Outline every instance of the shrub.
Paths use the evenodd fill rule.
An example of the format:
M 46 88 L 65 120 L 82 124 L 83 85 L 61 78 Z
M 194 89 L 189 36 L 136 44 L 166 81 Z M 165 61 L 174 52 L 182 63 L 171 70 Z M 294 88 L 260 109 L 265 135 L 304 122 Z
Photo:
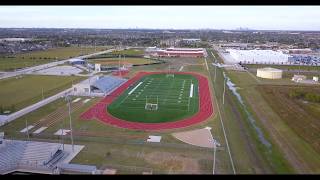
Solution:
M 295 90 L 297 89 L 290 91 L 289 96 L 291 98 L 298 98 L 299 99 L 304 97 L 305 96 L 305 92 L 304 92 L 300 90 Z

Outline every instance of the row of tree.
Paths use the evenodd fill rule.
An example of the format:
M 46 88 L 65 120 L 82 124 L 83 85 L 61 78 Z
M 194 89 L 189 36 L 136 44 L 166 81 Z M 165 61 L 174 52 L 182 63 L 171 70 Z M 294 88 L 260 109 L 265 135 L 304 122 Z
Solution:
M 306 92 L 299 90 L 292 90 L 291 92 L 290 90 L 289 97 L 291 98 L 302 99 L 307 101 L 312 102 L 320 103 L 320 94 L 315 93 L 311 92 Z

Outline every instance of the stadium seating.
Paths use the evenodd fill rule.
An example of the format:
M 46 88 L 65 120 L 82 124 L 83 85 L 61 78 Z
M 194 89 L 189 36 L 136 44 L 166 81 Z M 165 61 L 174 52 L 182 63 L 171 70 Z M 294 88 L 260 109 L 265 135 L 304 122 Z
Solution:
M 105 76 L 101 78 L 94 83 L 93 86 L 97 88 L 107 95 L 108 93 L 109 95 L 112 91 L 113 90 L 118 87 L 123 83 L 127 80 L 126 79 L 110 76 Z
M 32 169 L 36 168 L 44 170 L 50 171 L 55 168 L 58 162 L 68 155 L 67 153 L 61 150 L 61 144 L 41 142 L 25 141 L 21 141 L 5 140 L 5 144 L 0 149 L 0 174 L 3 174 L 9 172 L 18 168 L 28 168 Z

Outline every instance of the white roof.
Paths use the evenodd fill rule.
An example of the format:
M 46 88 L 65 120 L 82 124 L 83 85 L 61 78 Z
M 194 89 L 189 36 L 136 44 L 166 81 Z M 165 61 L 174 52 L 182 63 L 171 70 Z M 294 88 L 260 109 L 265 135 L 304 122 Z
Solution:
M 147 140 L 147 142 L 160 142 L 161 138 L 161 136 L 153 136 L 151 134 Z
M 84 61 L 83 59 L 77 58 L 72 58 L 74 59 L 70 59 L 67 61 L 71 62 Z
M 262 71 L 276 72 L 283 72 L 281 71 L 283 70 L 274 68 L 268 67 L 264 67 L 266 68 L 260 68 L 257 70 Z

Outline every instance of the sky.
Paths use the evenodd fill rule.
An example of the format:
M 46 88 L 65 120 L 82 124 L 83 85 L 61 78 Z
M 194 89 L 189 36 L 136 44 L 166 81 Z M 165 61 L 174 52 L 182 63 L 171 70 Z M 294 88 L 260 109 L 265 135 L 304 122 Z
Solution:
M 320 6 L 0 6 L 0 27 L 3 28 L 139 28 L 162 29 L 223 29 L 232 30 L 240 27 L 261 30 L 320 30 Z

